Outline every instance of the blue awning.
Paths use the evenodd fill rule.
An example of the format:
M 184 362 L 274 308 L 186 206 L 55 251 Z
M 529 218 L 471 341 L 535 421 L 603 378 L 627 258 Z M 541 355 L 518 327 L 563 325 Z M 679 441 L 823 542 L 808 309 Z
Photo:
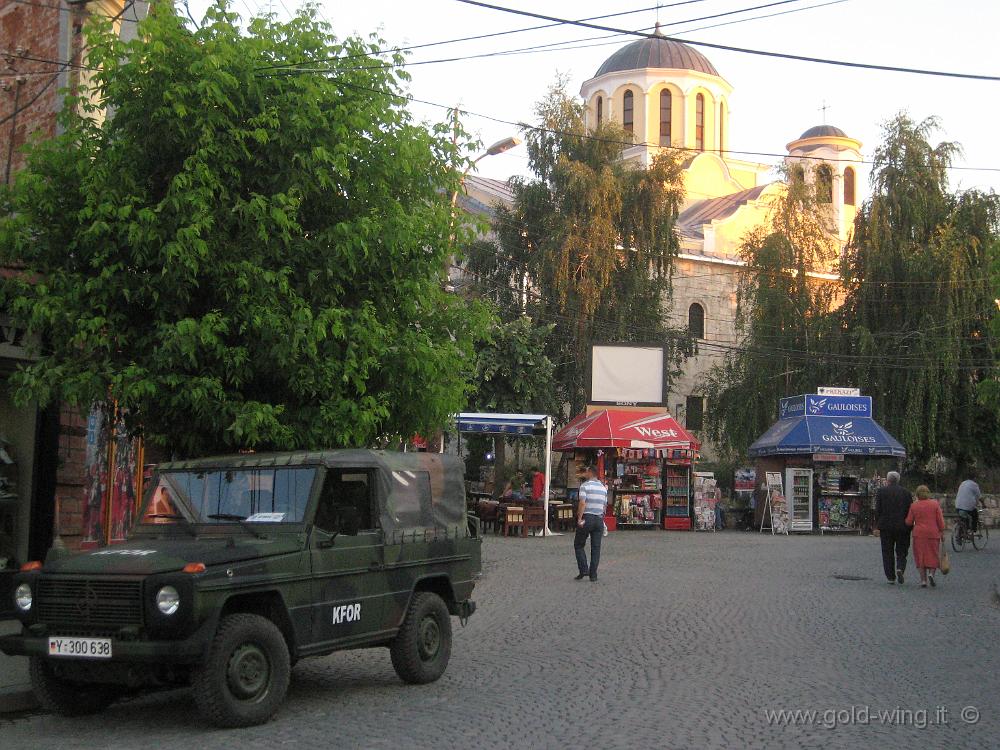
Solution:
M 747 449 L 750 457 L 760 456 L 829 453 L 871 456 L 905 456 L 905 448 L 881 426 L 871 418 L 860 417 L 798 416 L 777 421 Z
M 545 435 L 547 415 L 525 414 L 462 413 L 456 416 L 457 428 L 459 432 L 469 432 L 493 434 L 526 435 Z

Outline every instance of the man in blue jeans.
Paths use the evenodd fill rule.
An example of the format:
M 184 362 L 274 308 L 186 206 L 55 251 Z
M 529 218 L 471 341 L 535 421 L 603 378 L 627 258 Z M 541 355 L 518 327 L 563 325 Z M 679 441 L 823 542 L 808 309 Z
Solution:
M 597 581 L 602 541 L 604 530 L 604 516 L 607 503 L 607 489 L 603 483 L 598 480 L 596 470 L 591 464 L 584 468 L 585 481 L 580 486 L 578 495 L 577 528 L 574 541 L 574 546 L 579 572 L 575 579 L 579 581 L 589 576 L 591 581 Z M 589 567 L 585 550 L 586 541 L 589 536 L 591 544 L 591 557 Z

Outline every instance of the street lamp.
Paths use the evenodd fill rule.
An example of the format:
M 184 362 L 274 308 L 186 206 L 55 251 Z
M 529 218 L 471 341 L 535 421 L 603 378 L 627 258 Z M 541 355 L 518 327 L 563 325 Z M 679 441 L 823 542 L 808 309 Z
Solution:
M 465 170 L 460 179 L 460 186 L 453 193 L 450 201 L 453 208 L 456 204 L 459 191 L 464 184 L 465 179 L 472 168 L 481 160 L 486 157 L 500 154 L 513 148 L 521 143 L 521 139 L 511 136 L 500 140 L 494 143 L 483 153 L 474 159 Z

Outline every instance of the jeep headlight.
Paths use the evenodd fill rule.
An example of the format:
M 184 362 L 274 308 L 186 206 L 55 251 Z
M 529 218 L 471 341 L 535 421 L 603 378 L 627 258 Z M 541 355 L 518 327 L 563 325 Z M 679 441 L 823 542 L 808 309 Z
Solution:
M 159 611 L 163 614 L 169 616 L 174 614 L 178 611 L 180 602 L 180 595 L 175 587 L 168 585 L 160 588 L 156 595 L 156 605 Z
M 15 601 L 17 608 L 23 612 L 27 612 L 31 609 L 33 602 L 33 594 L 31 586 L 27 583 L 22 583 L 15 589 Z

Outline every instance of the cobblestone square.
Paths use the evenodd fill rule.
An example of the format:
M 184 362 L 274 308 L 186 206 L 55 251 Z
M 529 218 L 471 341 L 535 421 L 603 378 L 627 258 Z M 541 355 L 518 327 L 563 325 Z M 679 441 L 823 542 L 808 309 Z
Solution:
M 997 668 L 996 641 L 1000 610 L 995 602 L 1000 546 L 952 555 L 953 571 L 934 589 L 919 589 L 911 563 L 905 586 L 887 586 L 881 572 L 878 540 L 870 537 L 778 537 L 748 533 L 615 532 L 606 539 L 599 582 L 576 581 L 571 537 L 511 539 L 488 536 L 484 544 L 484 575 L 474 595 L 480 609 L 464 629 L 456 623 L 451 666 L 439 683 L 406 687 L 394 676 L 387 650 L 355 651 L 299 663 L 285 705 L 270 724 L 229 732 L 211 728 L 198 717 L 190 691 L 173 691 L 122 702 L 100 716 L 70 720 L 41 713 L 0 718 L 1 750 L 172 748 L 405 748 L 493 747 L 712 748 L 992 747 L 1000 734 L 1000 672 Z M 771 711 L 815 712 L 775 718 Z

